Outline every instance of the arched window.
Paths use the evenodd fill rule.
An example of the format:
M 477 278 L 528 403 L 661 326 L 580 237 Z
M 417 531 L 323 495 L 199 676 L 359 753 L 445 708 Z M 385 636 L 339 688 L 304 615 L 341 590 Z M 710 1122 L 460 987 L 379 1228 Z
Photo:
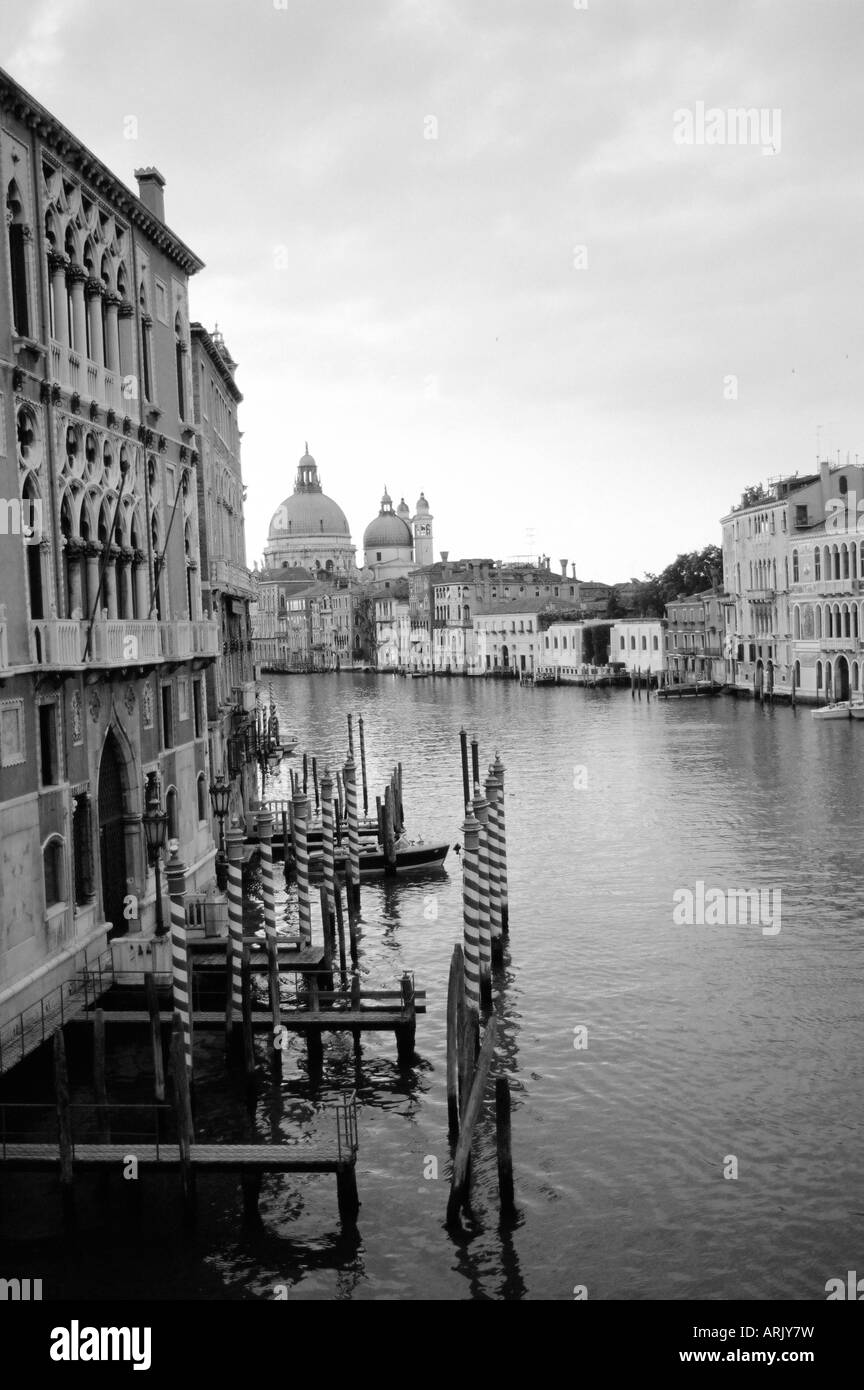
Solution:
M 167 825 L 167 839 L 179 839 L 179 814 L 178 797 L 176 788 L 172 787 L 167 790 L 166 799 Z
M 12 313 L 15 330 L 20 336 L 30 337 L 31 328 L 26 249 L 26 242 L 29 236 L 29 229 L 25 224 L 23 208 L 17 185 L 13 179 L 8 186 L 6 201 L 10 272 L 12 292 Z
M 797 605 L 794 609 L 794 638 L 799 640 L 801 633 L 800 610 Z
M 821 581 L 821 552 L 818 546 L 814 550 L 814 577 L 816 581 Z
M 203 772 L 198 775 L 197 782 L 197 792 L 198 814 L 199 823 L 207 822 L 208 818 L 208 795 L 205 776 Z
M 822 606 L 817 604 L 815 608 L 815 635 L 817 638 L 821 638 L 823 634 L 823 627 Z
M 63 839 L 58 836 L 52 836 L 43 848 L 42 854 L 43 862 L 43 878 L 46 910 L 66 901 L 65 863 L 65 848 Z
M 181 421 L 186 419 L 185 355 L 186 351 L 186 344 L 184 339 L 182 319 L 179 310 L 175 317 L 175 357 L 178 403 L 178 414 Z
M 792 575 L 794 584 L 799 582 L 799 557 L 798 550 L 794 549 L 792 553 Z
M 148 312 L 144 279 L 142 279 L 139 294 L 139 306 L 141 318 L 141 331 L 142 335 L 141 350 L 143 381 L 143 393 L 145 401 L 152 402 L 151 360 L 151 338 L 152 320 Z

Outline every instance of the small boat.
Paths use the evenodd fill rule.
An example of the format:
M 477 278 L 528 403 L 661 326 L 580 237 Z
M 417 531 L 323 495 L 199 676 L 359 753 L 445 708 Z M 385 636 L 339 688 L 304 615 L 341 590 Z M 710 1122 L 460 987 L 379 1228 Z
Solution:
M 402 840 L 396 843 L 396 871 L 399 875 L 438 869 L 443 866 L 449 847 L 449 842 L 410 842 Z M 360 880 L 385 876 L 385 857 L 382 849 L 376 844 L 374 848 L 361 846 L 360 857 Z M 336 848 L 334 858 L 336 871 L 344 874 L 348 853 L 348 847 L 344 844 Z M 310 852 L 310 875 L 320 875 L 323 867 L 321 851 Z
M 864 701 L 858 701 L 850 705 L 850 716 L 854 719 L 864 719 Z
M 850 701 L 841 701 L 832 704 L 826 705 L 812 711 L 812 717 L 818 719 L 843 719 L 852 717 L 852 707 Z

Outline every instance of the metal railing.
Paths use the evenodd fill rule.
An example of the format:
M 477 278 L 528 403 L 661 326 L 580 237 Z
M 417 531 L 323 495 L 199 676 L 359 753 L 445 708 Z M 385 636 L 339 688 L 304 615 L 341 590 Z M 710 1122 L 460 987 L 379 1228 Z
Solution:
M 338 1158 L 340 1162 L 353 1162 L 356 1158 L 358 1147 L 358 1135 L 356 1093 L 352 1092 L 340 1098 L 336 1108 Z
M 88 1007 L 91 1000 L 97 998 L 96 983 L 104 980 L 111 957 L 110 952 L 105 952 L 92 966 L 87 966 L 59 984 L 0 1026 L 0 1074 L 22 1061 L 69 1019 Z M 106 983 L 100 992 L 104 992 L 109 987 Z
M 176 1130 L 172 1106 L 153 1103 L 99 1105 L 91 1103 L 75 1103 L 68 1106 L 73 1159 L 76 1145 L 105 1143 L 131 1145 L 135 1143 L 155 1145 L 157 1160 L 163 1147 L 177 1148 Z M 60 1123 L 56 1102 L 26 1103 L 0 1103 L 0 1160 L 7 1161 L 9 1147 L 31 1144 L 58 1144 L 59 1157 Z M 148 1117 L 153 1121 L 148 1125 L 140 1123 Z M 110 1141 L 100 1137 L 110 1133 Z M 128 1115 L 130 1123 L 123 1122 Z

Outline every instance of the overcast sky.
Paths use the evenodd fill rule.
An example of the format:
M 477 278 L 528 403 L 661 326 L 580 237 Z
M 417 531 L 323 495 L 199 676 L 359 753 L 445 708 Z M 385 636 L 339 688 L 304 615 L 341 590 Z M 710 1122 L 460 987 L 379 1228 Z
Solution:
M 433 507 L 436 554 L 508 556 L 532 552 L 575 561 L 579 577 L 613 581 L 660 569 L 678 553 L 720 539 L 719 519 L 749 483 L 812 467 L 817 454 L 863 456 L 861 255 L 864 191 L 859 125 L 864 13 L 860 0 L 586 0 L 323 0 L 30 0 L 0 0 L 3 65 L 134 189 L 133 167 L 154 164 L 166 175 L 166 221 L 207 263 L 190 287 L 192 317 L 219 327 L 239 364 L 249 563 L 261 554 L 270 517 L 292 485 L 306 438 L 328 491 L 346 511 L 358 549 L 385 485 L 413 505 L 422 487 Z M 763 109 L 772 144 L 676 143 L 675 111 Z

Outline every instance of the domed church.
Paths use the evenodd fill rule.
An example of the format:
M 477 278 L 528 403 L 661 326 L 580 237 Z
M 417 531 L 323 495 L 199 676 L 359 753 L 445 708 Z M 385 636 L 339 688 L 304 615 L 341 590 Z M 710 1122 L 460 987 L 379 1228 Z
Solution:
M 416 568 L 432 563 L 433 556 L 432 517 L 426 497 L 421 493 L 413 520 L 404 496 L 395 510 L 386 486 L 378 516 L 365 529 L 363 541 L 365 567 L 372 572 L 376 580 L 404 577 Z
M 264 553 L 265 565 L 272 568 L 301 567 L 313 573 L 349 578 L 355 571 L 355 548 L 352 543 L 349 525 L 345 514 L 335 501 L 323 493 L 315 459 L 309 454 L 307 442 L 305 455 L 299 461 L 293 494 L 284 500 L 272 517 Z

